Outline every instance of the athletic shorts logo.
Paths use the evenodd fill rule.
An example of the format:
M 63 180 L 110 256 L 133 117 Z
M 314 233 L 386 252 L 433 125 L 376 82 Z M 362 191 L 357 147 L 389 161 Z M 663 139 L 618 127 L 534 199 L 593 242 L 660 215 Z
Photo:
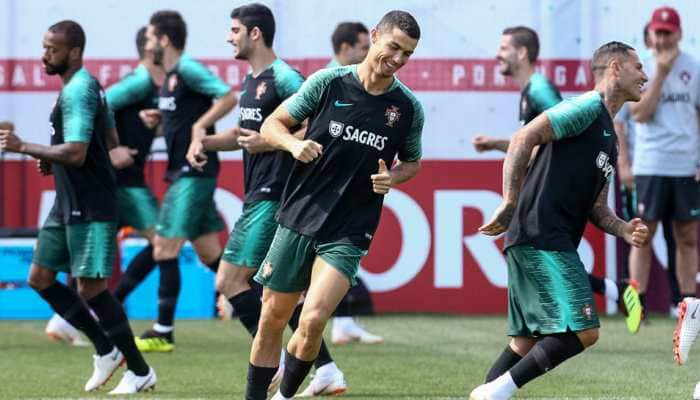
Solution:
M 263 268 L 262 272 L 262 276 L 265 278 L 267 278 L 271 276 L 273 271 L 273 267 L 271 263 L 269 261 L 265 261 L 263 264 L 262 268 Z
M 263 81 L 264 82 L 260 82 L 256 88 L 256 94 L 255 99 L 257 100 L 261 100 L 262 96 L 266 93 L 267 89 L 267 83 Z
M 585 317 L 588 320 L 592 320 L 592 308 L 590 304 L 585 304 L 582 308 L 582 313 Z
M 387 119 L 386 126 L 394 128 L 394 124 L 398 122 L 401 116 L 401 113 L 399 112 L 399 108 L 395 106 L 391 106 L 385 110 L 385 115 Z
M 335 121 L 331 120 L 329 126 L 329 132 L 331 136 L 336 138 L 340 136 L 342 133 L 345 125 L 342 123 Z

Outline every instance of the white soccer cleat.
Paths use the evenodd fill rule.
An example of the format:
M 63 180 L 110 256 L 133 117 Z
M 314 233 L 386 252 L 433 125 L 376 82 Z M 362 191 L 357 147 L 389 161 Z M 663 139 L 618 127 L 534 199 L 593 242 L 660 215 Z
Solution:
M 694 341 L 697 337 L 700 330 L 700 300 L 695 298 L 687 297 L 678 304 L 679 313 L 673 339 L 674 360 L 681 366 L 687 362 L 690 350 Z
M 93 361 L 94 367 L 93 374 L 85 385 L 85 391 L 89 392 L 97 389 L 109 381 L 116 370 L 124 362 L 124 356 L 115 346 L 111 352 L 103 356 L 93 355 L 94 363 Z
M 156 381 L 157 381 L 156 374 L 153 368 L 149 367 L 148 375 L 142 376 L 137 376 L 130 370 L 126 371 L 116 388 L 109 392 L 110 395 L 131 394 L 142 392 L 146 392 L 155 389 Z
M 320 374 L 318 373 L 314 376 L 309 385 L 301 394 L 297 395 L 297 397 L 330 396 L 336 396 L 344 394 L 348 389 L 347 384 L 344 378 L 344 374 L 337 367 L 332 374 Z
M 351 318 L 344 319 L 334 318 L 331 336 L 332 343 L 337 344 L 346 344 L 354 342 L 357 342 L 365 344 L 380 344 L 384 342 L 384 339 L 380 336 L 371 333 L 362 328 L 356 321 Z
M 698 382 L 695 387 L 694 389 L 693 396 L 693 400 L 700 400 L 700 382 Z
M 493 393 L 494 391 L 491 385 L 487 383 L 488 384 L 483 384 L 477 387 L 471 392 L 469 396 L 469 400 L 506 400 L 510 399 L 510 396 L 497 395 Z
M 46 334 L 51 340 L 65 342 L 74 346 L 83 347 L 88 346 L 90 343 L 82 337 L 79 331 L 59 315 L 58 314 L 54 314 L 49 321 L 45 329 Z

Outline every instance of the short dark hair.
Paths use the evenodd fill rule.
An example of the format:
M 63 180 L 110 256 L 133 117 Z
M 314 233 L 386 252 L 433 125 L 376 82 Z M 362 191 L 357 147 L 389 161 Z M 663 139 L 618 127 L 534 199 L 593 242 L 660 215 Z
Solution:
M 334 53 L 337 54 L 340 50 L 342 44 L 346 43 L 351 46 L 355 46 L 358 41 L 358 36 L 361 34 L 369 34 L 367 27 L 363 24 L 359 22 L 343 22 L 338 24 L 331 37 L 332 44 Z
M 254 3 L 241 6 L 233 9 L 230 15 L 231 19 L 238 19 L 246 28 L 249 33 L 254 27 L 258 27 L 262 33 L 264 43 L 268 47 L 272 47 L 275 33 L 275 21 L 271 10 L 265 5 L 258 3 Z
M 147 27 L 144 26 L 138 30 L 136 35 L 135 42 L 137 50 L 139 56 L 139 60 L 144 58 L 145 51 L 146 37 L 146 33 Z
M 531 28 L 523 26 L 516 26 L 504 29 L 502 33 L 504 35 L 510 35 L 514 46 L 519 48 L 524 47 L 526 48 L 528 56 L 528 61 L 532 64 L 536 63 L 539 53 L 539 39 L 537 33 Z
M 81 54 L 84 50 L 86 42 L 86 36 L 82 27 L 76 22 L 72 20 L 63 20 L 52 25 L 47 29 L 53 33 L 60 33 L 64 35 L 66 44 L 69 49 L 77 47 L 80 48 Z
M 168 36 L 170 41 L 176 49 L 180 50 L 184 49 L 186 43 L 187 31 L 186 24 L 181 15 L 177 11 L 167 10 L 163 10 L 157 12 L 152 15 L 149 22 L 154 28 L 156 36 L 160 37 L 164 35 Z
M 599 74 L 607 68 L 612 58 L 621 56 L 625 57 L 629 56 L 629 51 L 636 51 L 633 47 L 624 43 L 616 41 L 611 41 L 599 47 L 594 54 L 591 61 L 591 69 L 594 75 Z
M 377 25 L 377 29 L 384 32 L 390 31 L 395 26 L 412 38 L 417 40 L 420 39 L 420 28 L 416 20 L 410 13 L 399 10 L 393 10 L 384 15 Z

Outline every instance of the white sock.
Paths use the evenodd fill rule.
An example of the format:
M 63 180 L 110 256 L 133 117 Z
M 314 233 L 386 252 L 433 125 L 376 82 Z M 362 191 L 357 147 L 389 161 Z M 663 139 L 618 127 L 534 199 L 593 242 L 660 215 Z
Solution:
M 511 376 L 510 372 L 506 372 L 495 380 L 489 384 L 494 388 L 491 394 L 494 398 L 498 399 L 502 398 L 507 399 L 518 389 L 516 385 Z
M 613 301 L 618 301 L 619 297 L 619 291 L 617 286 L 615 282 L 608 278 L 604 278 L 605 286 L 605 297 Z
M 346 330 L 349 325 L 353 323 L 352 317 L 334 317 L 333 320 L 333 328 L 334 328 L 342 330 Z
M 340 371 L 334 361 L 329 363 L 322 366 L 316 370 L 316 374 L 317 376 L 328 377 L 333 375 Z
M 173 331 L 174 330 L 174 326 L 167 326 L 156 323 L 153 326 L 153 330 L 159 333 L 168 333 Z

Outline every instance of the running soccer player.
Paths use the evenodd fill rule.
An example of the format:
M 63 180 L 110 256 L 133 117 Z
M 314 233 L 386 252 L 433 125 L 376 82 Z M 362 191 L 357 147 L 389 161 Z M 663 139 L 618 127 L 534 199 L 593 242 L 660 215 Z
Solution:
M 263 120 L 276 109 L 278 105 L 297 91 L 303 82 L 302 75 L 276 56 L 272 47 L 275 31 L 275 21 L 271 10 L 263 5 L 255 3 L 235 8 L 231 13 L 231 29 L 227 40 L 234 48 L 236 60 L 247 60 L 252 70 L 246 77 L 239 95 L 241 114 L 239 125 L 224 133 L 202 138 L 201 144 L 192 143 L 200 148 L 196 155 L 191 153 L 189 161 L 193 166 L 202 167 L 206 162 L 205 151 L 243 150 L 245 199 L 243 212 L 233 228 L 218 269 L 216 282 L 217 290 L 227 298 L 241 322 L 253 337 L 256 333 L 261 312 L 260 287 L 252 288 L 250 282 L 268 250 L 277 226 L 274 216 L 278 209 L 280 197 L 293 162 L 292 155 L 269 146 L 259 133 Z M 332 393 L 339 394 L 347 389 L 343 374 L 333 361 L 324 342 L 314 364 L 317 372 L 310 388 L 310 395 Z M 297 327 L 302 305 L 298 304 L 288 324 L 294 331 Z M 282 363 L 270 388 L 275 389 L 282 377 L 283 369 Z
M 519 116 L 521 124 L 525 125 L 547 109 L 552 107 L 562 101 L 561 95 L 554 85 L 543 75 L 535 70 L 537 60 L 539 52 L 539 41 L 537 33 L 532 28 L 521 26 L 507 28 L 503 31 L 501 41 L 497 55 L 501 74 L 512 78 L 521 89 L 520 110 Z M 616 282 L 607 278 L 600 278 L 588 273 L 589 281 L 594 292 L 603 295 L 610 300 L 618 302 L 620 308 L 626 316 L 626 325 L 631 333 L 638 332 L 642 318 L 642 307 L 636 288 L 636 280 L 629 283 L 623 282 Z M 493 150 L 507 152 L 509 140 L 494 138 L 484 135 L 479 135 L 473 138 L 473 145 L 478 152 Z
M 648 239 L 648 229 L 637 217 L 628 223 L 617 217 L 607 204 L 609 184 L 615 169 L 617 154 L 617 137 L 614 132 L 612 119 L 625 101 L 638 101 L 647 78 L 635 49 L 621 42 L 610 42 L 597 49 L 592 60 L 592 69 L 596 83 L 594 90 L 550 108 L 515 133 L 510 142 L 503 169 L 503 201 L 490 221 L 478 229 L 486 235 L 497 235 L 507 231 L 505 247 L 509 273 L 508 286 L 509 299 L 508 334 L 512 339 L 488 374 L 498 378 L 473 390 L 469 399 L 509 399 L 517 389 L 591 346 L 597 341 L 599 324 L 587 275 L 576 251 L 589 220 L 605 232 L 620 237 L 633 246 L 642 246 Z M 534 146 L 539 146 L 535 159 L 529 167 Z
M 277 368 L 282 341 L 282 333 L 303 291 L 307 291 L 298 329 L 294 332 L 285 352 L 285 369 L 279 392 L 272 398 L 277 399 L 292 398 L 308 373 L 318 353 L 325 324 L 355 279 L 361 257 L 365 255 L 378 224 L 384 195 L 395 185 L 411 179 L 420 169 L 423 110 L 415 95 L 393 75 L 409 61 L 418 43 L 420 29 L 414 18 L 404 11 L 391 11 L 383 17 L 371 34 L 373 44 L 366 59 L 358 65 L 322 70 L 312 75 L 296 94 L 282 104 L 263 123 L 261 134 L 273 147 L 290 152 L 296 159 L 284 190 L 277 216 L 279 224 L 270 248 L 254 280 L 264 285 L 263 308 L 258 331 L 251 350 L 246 399 L 265 399 L 266 389 Z M 304 140 L 293 137 L 289 130 L 308 118 L 310 122 Z M 398 152 L 399 161 L 393 164 Z
M 63 86 L 50 117 L 51 126 L 51 145 L 46 145 L 24 142 L 10 130 L 0 130 L 0 150 L 25 154 L 40 160 L 40 169 L 46 174 L 53 172 L 55 180 L 56 200 L 49 216 L 40 231 L 27 283 L 60 315 L 71 324 L 84 332 L 96 349 L 93 374 L 85 385 L 85 391 L 93 391 L 105 384 L 125 359 L 128 368 L 119 384 L 110 394 L 127 394 L 148 390 L 156 385 L 156 373 L 145 361 L 135 345 L 132 332 L 122 306 L 108 291 L 106 281 L 111 275 L 115 252 L 116 224 L 116 180 L 108 151 L 118 144 L 111 114 L 107 106 L 104 93 L 98 82 L 81 64 L 86 35 L 80 25 L 73 21 L 65 20 L 50 26 L 43 40 L 44 53 L 42 60 L 46 74 L 60 76 Z M 69 272 L 78 281 L 78 293 L 56 280 L 57 272 Z M 95 312 L 99 322 L 93 318 L 85 303 Z
M 135 164 L 117 171 L 117 191 L 118 227 L 130 226 L 137 230 L 140 235 L 148 240 L 149 244 L 132 259 L 114 291 L 114 295 L 121 303 L 155 267 L 156 263 L 153 257 L 153 243 L 154 231 L 158 215 L 158 206 L 156 198 L 146 184 L 144 173 L 145 164 L 156 132 L 155 128 L 146 127 L 138 115 L 141 110 L 151 109 L 157 106 L 158 92 L 165 75 L 163 69 L 153 63 L 153 55 L 145 52 L 146 34 L 146 27 L 142 27 L 136 34 L 136 45 L 140 63 L 134 71 L 106 90 L 107 102 L 114 113 L 115 121 L 121 144 L 130 148 Z
M 193 151 L 191 144 L 205 136 L 214 133 L 214 124 L 232 109 L 236 101 L 234 92 L 203 65 L 184 53 L 187 31 L 185 22 L 177 11 L 159 11 L 152 15 L 146 34 L 146 51 L 153 53 L 155 65 L 162 65 L 167 73 L 159 94 L 158 110 L 142 110 L 141 116 L 147 126 L 155 126 L 161 119 L 168 155 L 167 180 L 171 183 L 164 197 L 156 226 L 153 255 L 160 268 L 161 276 L 158 297 L 158 322 L 135 340 L 141 351 L 171 351 L 175 348 L 173 335 L 175 308 L 180 289 L 180 276 L 178 262 L 178 255 L 185 241 L 190 239 L 201 262 L 215 272 L 218 266 L 221 250 L 217 235 L 225 227 L 218 213 L 213 199 L 219 167 L 217 153 L 207 153 L 208 161 L 202 168 L 192 168 L 187 160 L 187 153 Z

